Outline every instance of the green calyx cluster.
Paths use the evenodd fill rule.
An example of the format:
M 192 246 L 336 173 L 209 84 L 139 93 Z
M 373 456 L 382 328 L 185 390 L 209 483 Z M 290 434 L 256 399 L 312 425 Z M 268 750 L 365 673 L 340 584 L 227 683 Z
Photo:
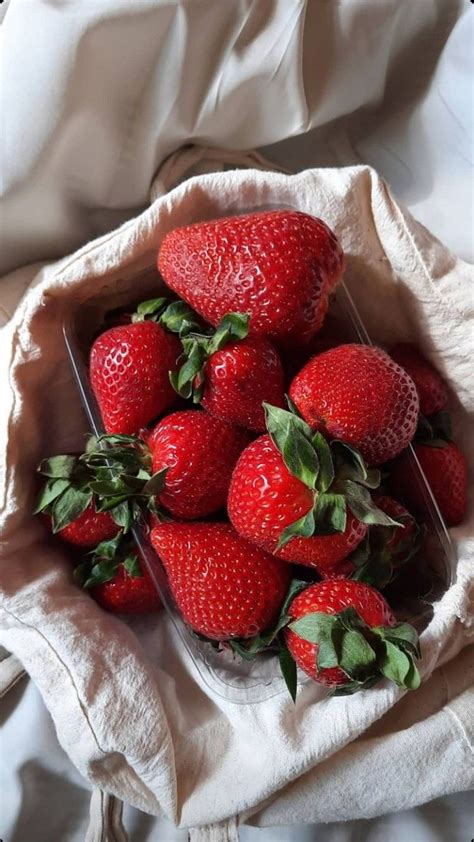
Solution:
M 144 508 L 159 514 L 154 497 L 164 489 L 166 468 L 151 474 L 151 458 L 145 443 L 135 436 L 117 435 L 105 435 L 97 438 L 92 437 L 89 441 L 86 452 L 78 456 L 66 455 L 55 456 L 42 461 L 37 471 L 47 478 L 33 513 L 45 512 L 51 515 L 53 532 L 57 532 L 79 517 L 93 501 L 97 512 L 109 512 L 124 534 L 140 519 Z
M 417 689 L 420 684 L 420 676 L 414 660 L 420 657 L 417 631 L 408 623 L 399 623 L 393 626 L 369 627 L 352 606 L 334 615 L 318 612 L 310 613 L 301 618 L 290 623 L 290 630 L 305 640 L 316 645 L 316 667 L 318 671 L 339 667 L 346 675 L 349 681 L 335 690 L 334 695 L 347 695 L 372 686 L 383 678 L 387 678 L 403 688 L 412 690 Z
M 413 531 L 411 531 L 397 543 L 395 553 L 391 547 L 391 540 L 399 527 L 373 526 L 367 533 L 365 537 L 348 558 L 354 566 L 354 571 L 350 576 L 350 578 L 373 586 L 380 590 L 386 586 L 394 577 L 396 571 L 415 557 L 421 547 L 422 531 L 410 515 L 397 515 L 400 526 L 404 527 L 409 524 L 413 524 Z
M 451 422 L 449 414 L 444 410 L 427 417 L 420 414 L 418 424 L 415 436 L 415 442 L 421 444 L 437 448 L 443 448 L 453 441 L 452 436 Z
M 135 578 L 143 575 L 137 555 L 132 542 L 124 539 L 122 533 L 118 533 L 114 538 L 100 542 L 74 570 L 74 578 L 83 588 L 90 588 L 104 583 L 113 579 L 116 575 L 121 564 L 130 576 Z
M 147 319 L 157 322 L 169 331 L 178 334 L 182 344 L 183 352 L 180 359 L 181 365 L 178 371 L 169 373 L 170 381 L 177 394 L 186 399 L 192 399 L 194 403 L 199 403 L 203 396 L 205 380 L 205 365 L 210 356 L 225 347 L 228 343 L 242 340 L 248 335 L 250 315 L 241 313 L 230 313 L 224 316 L 215 330 L 205 328 L 198 320 L 193 310 L 184 301 L 169 301 L 165 298 L 158 298 L 143 302 L 137 307 L 137 311 L 132 317 L 133 323 Z
M 293 538 L 345 532 L 348 508 L 357 519 L 366 524 L 396 527 L 400 525 L 377 507 L 373 501 L 370 492 L 379 486 L 381 477 L 378 469 L 369 469 L 360 453 L 348 444 L 338 440 L 328 442 L 319 431 L 314 432 L 300 416 L 291 401 L 287 398 L 290 412 L 264 403 L 267 430 L 280 453 L 290 473 L 301 481 L 313 494 L 313 506 L 305 515 L 287 527 L 280 537 L 277 548 L 281 548 Z

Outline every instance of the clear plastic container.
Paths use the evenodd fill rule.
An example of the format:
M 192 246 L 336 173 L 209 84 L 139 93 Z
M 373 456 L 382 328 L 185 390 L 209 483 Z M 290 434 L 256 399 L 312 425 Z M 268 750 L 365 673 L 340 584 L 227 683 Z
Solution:
M 202 680 L 213 692 L 234 703 L 256 703 L 286 690 L 278 665 L 278 659 L 269 653 L 259 655 L 253 662 L 244 661 L 229 651 L 218 652 L 192 634 L 179 615 L 169 588 L 166 574 L 158 556 L 149 543 L 144 530 L 135 528 L 133 533 L 140 555 L 152 578 L 162 601 L 178 633 Z M 454 581 L 456 559 L 453 545 L 432 493 L 412 448 L 410 448 L 412 461 L 416 467 L 418 482 L 426 503 L 425 537 L 421 562 L 418 566 L 421 573 L 419 580 L 410 570 L 408 579 L 401 574 L 390 587 L 388 598 L 399 619 L 411 621 L 420 632 L 428 623 L 432 614 L 432 605 Z M 155 269 L 150 269 L 130 280 L 118 279 L 102 290 L 100 294 L 81 305 L 73 316 L 64 325 L 64 337 L 73 373 L 92 432 L 97 436 L 104 432 L 100 414 L 89 384 L 87 369 L 88 351 L 95 335 L 103 328 L 104 314 L 113 309 L 132 305 L 160 293 L 160 280 Z M 343 328 L 344 342 L 350 341 L 371 344 L 370 339 L 345 285 L 340 283 L 327 315 Z M 310 681 L 303 673 L 299 673 L 298 684 Z

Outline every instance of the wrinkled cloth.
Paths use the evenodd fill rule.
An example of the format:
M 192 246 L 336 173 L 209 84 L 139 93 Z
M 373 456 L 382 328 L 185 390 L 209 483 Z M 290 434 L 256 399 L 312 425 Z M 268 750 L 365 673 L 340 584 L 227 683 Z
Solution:
M 147 206 L 151 180 L 166 156 L 189 143 L 242 151 L 301 136 L 291 155 L 291 169 L 305 169 L 304 133 L 313 130 L 310 166 L 373 163 L 400 195 L 428 215 L 431 228 L 446 242 L 443 211 L 433 214 L 429 201 L 434 169 L 442 170 L 446 207 L 462 207 L 466 230 L 473 221 L 466 160 L 472 164 L 471 26 L 473 17 L 467 0 L 223 0 L 62 0 L 10 0 L 2 28 L 0 100 L 0 189 L 2 200 L 0 275 L 35 261 L 56 259 L 115 227 Z M 434 74 L 436 64 L 462 13 L 461 30 Z M 452 233 L 452 247 L 457 250 L 463 237 L 461 227 Z
M 3 333 L 1 350 L 2 380 L 9 385 L 0 410 L 4 464 L 1 581 L 3 599 L 0 642 L 18 657 L 38 686 L 53 717 L 61 743 L 81 773 L 95 785 L 148 812 L 162 813 L 182 826 L 210 825 L 240 817 L 265 823 L 312 822 L 373 815 L 406 807 L 443 793 L 468 789 L 473 783 L 469 699 L 472 695 L 472 648 L 459 655 L 473 638 L 473 500 L 465 523 L 451 532 L 459 553 L 455 581 L 435 607 L 433 619 L 422 636 L 424 686 L 410 696 L 388 683 L 350 698 L 327 699 L 313 683 L 303 684 L 294 706 L 284 689 L 260 702 L 239 705 L 223 698 L 196 668 L 167 617 L 126 623 L 107 615 L 73 584 L 67 554 L 53 546 L 30 513 L 35 490 L 34 467 L 44 455 L 80 448 L 86 428 L 65 353 L 61 329 L 64 317 L 93 295 L 103 294 L 103 308 L 144 277 L 153 278 L 156 249 L 165 232 L 181 224 L 259 205 L 284 204 L 323 217 L 340 237 L 348 260 L 346 283 L 374 341 L 416 340 L 451 386 L 455 431 L 473 469 L 473 444 L 467 434 L 474 404 L 473 374 L 470 362 L 473 331 L 472 272 L 397 205 L 383 181 L 367 167 L 312 170 L 293 176 L 254 170 L 225 172 L 192 178 L 157 200 L 143 214 L 42 272 Z M 427 775 L 422 745 L 430 747 L 437 774 Z M 449 660 L 464 657 L 454 679 L 446 680 Z

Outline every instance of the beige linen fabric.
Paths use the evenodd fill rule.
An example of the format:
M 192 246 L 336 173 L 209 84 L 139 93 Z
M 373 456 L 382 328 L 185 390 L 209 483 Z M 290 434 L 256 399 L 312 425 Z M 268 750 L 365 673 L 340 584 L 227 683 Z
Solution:
M 450 383 L 456 433 L 474 467 L 473 445 L 467 435 L 474 406 L 473 372 L 471 361 L 474 313 L 470 267 L 456 258 L 394 202 L 385 184 L 367 166 L 342 169 L 312 170 L 293 176 L 255 170 L 222 172 L 192 178 L 157 200 L 140 216 L 40 273 L 1 336 L 0 360 L 3 391 L 1 406 L 2 499 L 0 580 L 2 595 L 0 642 L 18 657 L 40 689 L 54 720 L 59 739 L 78 769 L 95 785 L 148 812 L 162 812 L 182 826 L 214 825 L 238 814 L 261 824 L 318 821 L 374 815 L 413 804 L 446 792 L 468 788 L 473 783 L 468 710 L 472 648 L 462 651 L 473 638 L 472 610 L 474 529 L 472 499 L 466 522 L 451 533 L 459 549 L 456 581 L 435 607 L 434 618 L 422 636 L 424 686 L 410 696 L 387 684 L 349 698 L 327 699 L 314 684 L 303 685 L 295 706 L 283 691 L 263 702 L 240 705 L 224 700 L 202 680 L 167 617 L 126 623 L 105 613 L 73 584 L 67 554 L 49 540 L 42 525 L 30 517 L 35 491 L 34 467 L 44 455 L 80 448 L 87 429 L 66 357 L 62 334 L 63 318 L 91 296 L 102 296 L 104 307 L 143 277 L 153 278 L 156 250 L 165 232 L 178 225 L 259 205 L 286 204 L 323 217 L 340 236 L 348 259 L 346 281 L 374 341 L 416 340 Z M 427 751 L 437 774 L 426 776 Z M 451 663 L 455 666 L 455 681 L 446 679 Z

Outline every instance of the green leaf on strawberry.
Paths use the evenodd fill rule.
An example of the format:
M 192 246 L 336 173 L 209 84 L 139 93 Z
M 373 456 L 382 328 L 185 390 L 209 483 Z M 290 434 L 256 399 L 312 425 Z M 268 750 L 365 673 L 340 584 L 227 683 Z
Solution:
M 417 634 L 414 628 L 404 622 L 391 627 L 369 627 L 352 606 L 334 614 L 328 614 L 324 612 L 312 612 L 290 623 L 288 628 L 302 639 L 316 645 L 316 665 L 318 670 L 340 668 L 352 682 L 344 687 L 344 693 L 350 692 L 367 687 L 367 681 L 376 681 L 381 675 L 408 689 L 415 689 L 419 686 L 420 678 L 413 659 L 420 657 Z
M 323 435 L 318 430 L 312 437 L 311 443 L 317 456 L 319 467 L 319 471 L 316 483 L 316 488 L 320 496 L 326 493 L 334 481 L 335 475 L 335 470 L 330 447 Z
M 77 461 L 74 456 L 66 455 L 58 455 L 42 460 L 38 468 L 38 471 L 45 476 L 53 478 L 70 479 L 76 467 Z
M 134 322 L 143 320 L 147 316 L 155 316 L 159 319 L 159 316 L 168 305 L 169 303 L 168 299 L 164 297 L 158 297 L 160 298 L 149 299 L 138 304 L 135 314 L 132 315 L 132 321 Z
M 381 475 L 379 470 L 375 468 L 368 468 L 360 452 L 347 443 L 337 439 L 331 441 L 331 449 L 333 456 L 336 474 L 339 480 L 349 480 L 371 489 L 376 489 L 380 485 Z
M 276 548 L 277 551 L 286 545 L 291 540 L 296 537 L 309 537 L 313 535 L 315 531 L 315 525 L 314 510 L 310 509 L 305 515 L 284 529 L 279 538 Z
M 285 644 L 281 643 L 279 651 L 279 665 L 281 673 L 291 697 L 294 703 L 296 701 L 297 685 L 297 669 L 296 664 Z
M 60 496 L 56 497 L 51 506 L 52 528 L 54 533 L 59 531 L 78 517 L 85 511 L 92 501 L 93 497 L 92 491 L 82 490 L 69 485 Z
M 85 588 L 91 588 L 109 581 L 115 577 L 121 564 L 131 577 L 142 577 L 143 575 L 137 555 L 133 550 L 132 542 L 123 536 L 121 532 L 115 538 L 100 542 L 75 569 L 74 574 L 75 579 Z
M 372 499 L 368 490 L 363 486 L 352 480 L 345 479 L 337 481 L 337 488 L 340 493 L 344 495 L 348 505 L 356 518 L 364 523 L 374 525 L 393 526 L 398 527 L 400 524 L 376 506 Z
M 172 305 L 165 313 L 161 321 L 164 326 L 179 333 L 182 342 L 183 352 L 181 358 L 184 362 L 178 371 L 169 373 L 170 382 L 176 392 L 185 399 L 192 399 L 194 403 L 200 403 L 204 393 L 205 379 L 205 368 L 207 360 L 215 353 L 225 347 L 228 343 L 239 341 L 247 337 L 249 325 L 249 315 L 244 313 L 230 313 L 224 316 L 216 327 L 214 333 L 208 332 L 198 324 L 191 321 L 185 308 L 186 327 L 179 327 L 181 317 L 176 303 L 174 320 L 170 322 L 169 312 Z
M 42 512 L 50 514 L 53 532 L 59 532 L 78 518 L 93 504 L 95 512 L 100 515 L 110 512 L 111 517 L 124 533 L 128 532 L 146 509 L 157 511 L 155 497 L 163 490 L 166 476 L 166 469 L 151 474 L 151 455 L 144 441 L 135 436 L 113 434 L 90 438 L 84 453 L 78 456 L 58 456 L 43 460 L 38 469 L 47 479 L 34 508 L 34 514 Z
M 54 500 L 62 494 L 69 486 L 69 480 L 60 478 L 56 479 L 52 479 L 47 482 L 43 488 L 37 500 L 37 503 L 33 510 L 33 514 L 37 514 L 48 508 Z
M 223 317 L 219 323 L 213 336 L 207 341 L 207 355 L 209 356 L 225 347 L 229 342 L 240 341 L 248 336 L 250 316 L 245 313 L 229 313 Z
M 324 535 L 339 532 L 344 532 L 347 520 L 346 501 L 342 494 L 324 492 L 317 495 L 314 506 L 313 511 L 315 523 L 315 528 L 312 534 Z
M 129 575 L 135 578 L 144 576 L 138 559 L 136 554 L 130 555 L 125 558 L 122 563 Z
M 313 432 L 310 427 L 293 409 L 293 404 L 289 400 L 287 410 L 264 403 L 266 426 L 274 445 L 278 449 L 289 472 L 303 483 L 313 494 L 313 509 L 283 530 L 277 545 L 277 551 L 295 537 L 307 537 L 345 531 L 347 522 L 347 505 L 355 517 L 363 523 L 396 526 L 400 525 L 376 506 L 368 490 L 378 487 L 380 480 L 380 471 L 368 468 L 360 453 L 350 445 L 338 440 L 328 443 L 320 431 Z

